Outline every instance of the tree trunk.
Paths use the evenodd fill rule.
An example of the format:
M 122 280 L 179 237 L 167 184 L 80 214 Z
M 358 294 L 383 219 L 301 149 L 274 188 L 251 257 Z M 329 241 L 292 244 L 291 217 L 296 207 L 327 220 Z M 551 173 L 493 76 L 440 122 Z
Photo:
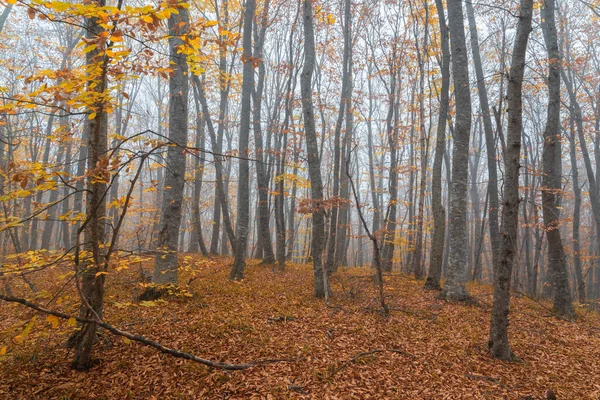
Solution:
M 264 82 L 266 70 L 262 60 L 263 54 L 263 46 L 268 22 L 267 20 L 270 1 L 266 0 L 263 10 L 260 33 L 255 43 L 254 56 L 258 61 L 259 74 L 257 86 L 253 93 L 253 126 L 255 142 L 255 156 L 259 161 L 255 162 L 256 169 L 258 192 L 258 222 L 259 238 L 263 252 L 262 257 L 264 263 L 270 264 L 276 262 L 271 239 L 269 223 L 270 218 L 269 211 L 269 199 L 268 201 L 269 187 L 264 161 L 261 119 L 262 103 L 262 99 L 264 88 Z
M 532 16 L 533 0 L 521 0 L 520 7 L 520 13 L 513 50 L 508 89 L 508 110 L 507 145 L 504 160 L 505 165 L 504 176 L 504 190 L 502 216 L 502 237 L 496 270 L 494 276 L 494 293 L 490 326 L 490 339 L 488 344 L 492 357 L 507 360 L 517 360 L 510 347 L 508 336 L 511 279 L 514 259 L 518 250 L 519 212 L 519 176 L 521 149 L 522 127 L 522 89 L 529 36 L 532 29 Z
M 325 213 L 323 201 L 323 188 L 320 165 L 319 151 L 315 127 L 315 122 L 312 95 L 312 79 L 315 63 L 315 46 L 312 7 L 311 0 L 304 0 L 303 13 L 305 61 L 301 76 L 301 92 L 307 151 L 307 155 L 309 167 L 309 173 L 311 184 L 312 216 L 312 248 L 315 297 L 328 299 L 330 291 L 326 273 L 322 261 L 325 236 Z
M 497 157 L 495 141 L 491 119 L 490 109 L 487 91 L 480 53 L 477 29 L 472 2 L 466 1 L 466 8 L 468 17 L 474 68 L 476 73 L 478 92 L 480 105 L 482 112 L 486 145 L 488 173 L 489 219 L 489 225 L 490 241 L 492 249 L 492 254 L 493 270 L 497 264 L 498 254 L 500 244 L 500 235 L 498 222 L 499 210 L 498 176 L 497 169 Z M 501 125 L 496 128 L 501 130 Z
M 463 301 L 470 298 L 466 288 L 467 238 L 466 218 L 468 167 L 471 121 L 471 102 L 467 52 L 464 27 L 462 0 L 448 0 L 448 14 L 451 43 L 454 87 L 456 103 L 456 120 L 455 124 L 452 163 L 452 184 L 450 194 L 448 266 L 448 275 L 441 294 L 442 298 L 453 301 Z
M 82 304 L 80 308 L 80 316 L 89 319 L 102 318 L 105 274 L 98 274 L 103 271 L 105 223 L 106 207 L 106 202 L 105 198 L 108 178 L 107 141 L 107 124 L 108 114 L 102 101 L 91 108 L 89 112 L 95 112 L 96 116 L 86 123 L 88 141 L 87 146 L 89 154 L 87 160 L 86 199 L 86 221 L 83 247 L 87 254 L 82 261 L 80 265 L 81 286 Z M 91 352 L 93 344 L 97 341 L 96 331 L 98 327 L 96 323 L 89 323 L 84 325 L 75 337 L 75 352 L 73 362 L 73 368 L 82 370 L 89 369 L 92 364 Z M 96 96 L 105 93 L 107 82 L 108 60 L 101 49 L 96 49 L 86 53 L 86 64 L 90 66 L 99 64 L 101 68 L 87 69 L 94 72 L 89 72 L 86 91 L 94 92 Z M 89 41 L 96 40 L 104 29 L 100 27 L 99 20 L 95 18 L 87 18 L 86 23 L 87 32 L 86 36 Z M 105 7 L 105 0 L 98 0 L 98 7 Z M 81 243 L 78 230 L 77 244 Z
M 198 153 L 194 160 L 194 179 L 192 207 L 192 231 L 189 252 L 196 252 L 199 248 L 203 256 L 208 256 L 209 253 L 204 241 L 202 230 L 202 226 L 200 212 L 200 198 L 203 180 L 204 166 L 204 154 Z M 193 88 L 196 111 L 196 149 L 203 149 L 205 146 L 205 129 L 206 121 L 202 112 L 198 93 L 199 89 L 195 84 Z
M 438 290 L 442 288 L 440 284 L 444 251 L 446 223 L 446 218 L 445 211 L 442 200 L 442 171 L 443 159 L 446 143 L 446 131 L 449 103 L 450 73 L 450 55 L 448 29 L 446 22 L 442 0 L 436 0 L 436 5 L 440 27 L 442 56 L 441 65 L 442 84 L 440 98 L 440 107 L 437 125 L 437 135 L 435 152 L 432 175 L 432 210 L 434 222 L 434 228 L 431 246 L 430 264 L 427 278 L 425 284 L 425 288 Z
M 575 313 L 571 301 L 566 260 L 559 225 L 558 193 L 561 189 L 561 178 L 557 167 L 561 161 L 559 152 L 560 142 L 560 82 L 561 56 L 559 51 L 555 19 L 555 0 L 546 0 L 542 6 L 542 28 L 548 54 L 548 66 L 549 70 L 548 85 L 549 94 L 546 127 L 544 131 L 543 162 L 543 182 L 542 197 L 544 224 L 547 232 L 548 248 L 548 269 L 550 273 L 554 296 L 553 307 L 554 312 L 561 316 L 574 317 Z
M 250 208 L 249 201 L 250 192 L 249 179 L 249 144 L 251 109 L 252 92 L 254 87 L 254 76 L 252 53 L 252 34 L 255 10 L 255 0 L 246 0 L 244 11 L 243 46 L 242 60 L 243 64 L 243 74 L 239 142 L 239 156 L 237 203 L 236 242 L 234 249 L 234 263 L 230 275 L 230 280 L 240 280 L 244 278 L 245 258 L 246 258 Z
M 153 277 L 153 282 L 157 284 L 177 284 L 178 276 L 178 238 L 182 217 L 186 164 L 186 154 L 185 149 L 187 145 L 189 77 L 186 57 L 180 55 L 179 49 L 184 43 L 180 36 L 187 34 L 189 23 L 189 15 L 187 9 L 181 7 L 178 14 L 172 14 L 169 20 L 169 34 L 170 62 L 174 70 L 169 79 L 169 146 L 167 152 L 164 186 L 156 256 Z

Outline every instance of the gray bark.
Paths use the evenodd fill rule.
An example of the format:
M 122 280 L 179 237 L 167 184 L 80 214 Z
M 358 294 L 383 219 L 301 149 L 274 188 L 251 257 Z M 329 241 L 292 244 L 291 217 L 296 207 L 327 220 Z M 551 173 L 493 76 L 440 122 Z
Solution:
M 544 224 L 547 232 L 548 248 L 548 269 L 552 283 L 554 296 L 553 305 L 554 312 L 561 316 L 574 317 L 575 313 L 571 301 L 566 260 L 559 225 L 558 193 L 561 189 L 561 177 L 557 167 L 560 162 L 559 144 L 560 136 L 560 84 L 561 56 L 559 51 L 555 19 L 555 0 L 546 0 L 542 6 L 542 28 L 547 49 L 549 69 L 548 84 L 549 95 L 546 127 L 544 131 L 543 162 L 543 180 L 542 199 Z
M 480 53 L 477 29 L 472 2 L 466 0 L 466 8 L 469 22 L 470 38 L 474 67 L 476 74 L 480 107 L 482 111 L 484 132 L 485 136 L 487 156 L 488 175 L 489 217 L 489 228 L 490 240 L 492 251 L 493 269 L 497 265 L 498 253 L 500 245 L 499 216 L 499 195 L 498 188 L 497 155 L 487 91 Z M 499 125 L 497 129 L 503 129 Z
M 178 47 L 184 44 L 181 36 L 187 33 L 189 26 L 189 15 L 187 9 L 181 8 L 178 14 L 172 14 L 169 20 L 169 34 L 170 62 L 173 67 L 173 72 L 170 77 L 169 82 L 169 137 L 170 145 L 167 151 L 164 186 L 156 256 L 153 277 L 153 282 L 159 284 L 177 284 L 178 276 L 178 239 L 182 216 L 186 163 L 185 147 L 187 146 L 189 78 L 186 57 L 178 53 Z
M 522 130 L 522 90 L 528 41 L 532 26 L 532 16 L 533 0 L 521 0 L 520 7 L 520 13 L 513 50 L 508 89 L 508 110 L 507 145 L 504 160 L 504 188 L 502 218 L 502 238 L 498 256 L 498 262 L 494 276 L 494 293 L 490 326 L 490 339 L 488 344 L 492 357 L 507 360 L 517 360 L 510 347 L 508 334 L 511 280 L 515 257 L 518 251 L 519 211 L 519 178 Z
M 316 133 L 314 111 L 312 96 L 312 79 L 315 63 L 315 46 L 312 5 L 310 0 L 303 0 L 303 15 L 305 59 L 301 77 L 301 91 L 303 114 L 305 130 L 308 162 L 311 185 L 312 215 L 312 245 L 314 288 L 315 298 L 328 298 L 330 291 L 326 273 L 322 262 L 325 237 L 325 211 L 323 207 L 323 187 L 320 166 L 319 148 Z
M 468 163 L 471 122 L 471 102 L 467 52 L 464 27 L 462 0 L 448 0 L 448 15 L 453 71 L 453 76 L 456 105 L 456 120 L 455 124 L 452 163 L 452 183 L 450 193 L 448 265 L 448 276 L 441 293 L 443 299 L 454 301 L 463 301 L 470 298 L 466 288 L 467 240 L 466 214 L 467 200 Z
M 99 166 L 107 156 L 107 123 L 108 115 L 103 103 L 95 104 L 92 111 L 96 113 L 96 117 L 86 123 L 89 155 L 87 160 L 86 199 L 86 223 L 84 233 L 84 248 L 89 255 L 85 257 L 80 266 L 82 304 L 80 308 L 80 317 L 94 320 L 102 317 L 103 307 L 105 274 L 97 274 L 103 270 L 104 251 L 101 246 L 104 242 L 106 206 L 106 196 L 107 184 L 106 179 L 98 179 L 105 171 L 98 171 Z M 76 335 L 73 367 L 77 369 L 88 369 L 92 366 L 91 350 L 97 339 L 96 332 L 98 327 L 96 323 L 86 323 Z M 102 57 L 100 49 L 90 51 L 86 55 L 86 64 L 90 65 L 99 63 L 101 67 L 99 74 L 88 77 L 87 90 L 103 94 L 107 84 L 107 69 L 106 60 Z M 93 40 L 103 31 L 96 18 L 88 18 L 86 22 L 88 39 Z M 98 0 L 98 6 L 105 6 L 105 0 Z M 81 243 L 78 236 L 77 243 Z
M 230 275 L 231 280 L 243 280 L 247 247 L 247 241 L 249 230 L 250 205 L 249 160 L 249 143 L 252 93 L 254 86 L 254 74 L 252 52 L 252 37 L 255 8 L 255 0 L 246 0 L 244 12 L 243 45 L 243 52 L 242 56 L 243 68 L 239 144 L 239 152 L 240 156 L 238 174 L 237 207 L 236 238 L 236 245 L 234 249 L 234 263 Z
M 440 106 L 437 124 L 437 135 L 435 152 L 432 175 L 432 210 L 434 222 L 434 228 L 431 246 L 430 263 L 428 274 L 425 284 L 425 288 L 438 290 L 442 288 L 440 284 L 444 251 L 446 223 L 446 215 L 442 200 L 442 171 L 443 159 L 446 143 L 446 131 L 449 103 L 450 73 L 450 62 L 449 35 L 442 0 L 436 0 L 436 5 L 440 27 L 441 37 L 440 41 L 442 50 L 441 69 L 442 81 L 440 97 Z

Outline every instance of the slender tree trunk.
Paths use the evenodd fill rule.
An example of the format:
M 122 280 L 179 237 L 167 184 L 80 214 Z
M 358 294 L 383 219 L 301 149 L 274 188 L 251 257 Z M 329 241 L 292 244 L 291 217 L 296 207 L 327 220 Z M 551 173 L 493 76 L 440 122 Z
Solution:
M 312 97 L 312 79 L 315 63 L 315 45 L 312 7 L 311 0 L 304 0 L 303 13 L 305 61 L 301 76 L 301 92 L 307 151 L 307 155 L 309 167 L 309 174 L 311 183 L 312 213 L 312 248 L 315 297 L 328 299 L 330 290 L 325 269 L 322 262 L 323 250 L 325 238 L 325 213 L 323 201 L 323 188 L 320 165 L 319 151 L 315 127 L 314 111 Z
M 340 197 L 340 184 L 344 176 L 342 172 L 345 167 L 344 160 L 346 156 L 344 153 L 345 149 L 341 142 L 341 135 L 344 118 L 347 114 L 345 110 L 350 108 L 350 103 L 352 94 L 351 83 L 351 66 L 349 62 L 351 54 L 352 41 L 351 34 L 351 1 L 345 0 L 344 5 L 344 23 L 343 27 L 344 47 L 342 66 L 342 89 L 337 119 L 334 134 L 334 142 L 333 189 L 332 197 L 336 198 Z M 337 236 L 341 228 L 338 220 L 341 206 L 335 205 L 331 210 L 330 217 L 329 237 L 327 241 L 327 254 L 326 267 L 329 274 L 336 271 L 338 266 L 336 262 L 337 258 L 335 253 L 339 243 Z
M 234 263 L 230 275 L 230 280 L 241 280 L 244 276 L 244 272 L 248 238 L 250 209 L 249 200 L 250 193 L 249 178 L 249 143 L 252 95 L 254 84 L 254 75 L 252 53 L 252 37 L 255 8 L 255 0 L 246 0 L 244 11 L 243 48 L 242 60 L 243 64 L 243 74 L 241 108 L 239 142 L 239 153 L 241 157 L 239 160 L 237 202 L 236 243 L 234 250 Z
M 186 164 L 186 156 L 185 147 L 187 146 L 189 77 L 186 57 L 182 56 L 178 48 L 184 44 L 181 36 L 187 34 L 189 25 L 189 15 L 187 9 L 181 7 L 178 14 L 172 14 L 169 20 L 169 35 L 170 61 L 174 70 L 169 79 L 169 146 L 167 152 L 164 187 L 158 238 L 157 254 L 155 260 L 153 282 L 159 284 L 177 284 L 178 278 L 178 245 L 179 233 L 182 217 Z
M 194 75 L 193 79 L 198 91 L 199 99 L 202 106 L 202 111 L 211 140 L 214 161 L 216 186 L 217 190 L 218 203 L 222 212 L 226 235 L 232 247 L 235 247 L 235 234 L 231 222 L 229 208 L 229 203 L 227 193 L 227 187 L 224 176 L 222 156 L 220 154 L 222 146 L 219 145 L 218 136 L 218 132 L 215 132 L 214 126 L 211 119 L 203 85 L 198 77 Z M 218 254 L 218 230 L 216 239 L 212 237 L 210 254 Z M 215 234 L 214 228 L 211 234 Z M 216 249 L 212 249 L 214 244 Z
M 448 275 L 440 296 L 447 300 L 462 301 L 470 298 L 466 288 L 467 238 L 466 216 L 467 196 L 468 167 L 471 121 L 471 102 L 467 52 L 464 27 L 462 0 L 448 0 L 448 9 L 449 29 L 451 42 L 454 88 L 456 103 L 456 121 L 455 125 L 452 164 L 452 184 L 450 194 L 450 199 L 448 265 Z
M 532 16 L 533 0 L 521 0 L 519 17 L 513 50 L 508 89 L 508 119 L 507 146 L 505 155 L 504 190 L 502 216 L 502 237 L 496 270 L 494 276 L 494 293 L 490 326 L 490 339 L 488 344 L 492 357 L 507 360 L 516 360 L 517 358 L 512 351 L 509 343 L 508 334 L 511 280 L 512 276 L 514 258 L 518 251 L 519 211 L 519 176 L 521 149 L 522 127 L 522 89 L 529 36 L 532 29 Z
M 417 225 L 415 251 L 412 269 L 417 279 L 422 279 L 424 274 L 424 268 L 422 259 L 423 245 L 423 236 L 424 214 L 425 192 L 427 181 L 427 169 L 429 153 L 429 133 L 426 134 L 425 121 L 425 65 L 427 61 L 429 28 L 429 6 L 425 3 L 425 23 L 422 46 L 418 46 L 418 38 L 415 34 L 415 42 L 417 45 L 417 52 L 419 68 L 419 127 L 420 149 L 420 176 L 418 206 L 416 221 Z
M 579 176 L 576 153 L 573 105 L 571 101 L 570 108 L 570 116 L 569 120 L 570 126 L 569 143 L 572 172 L 572 182 L 574 197 L 572 229 L 573 253 L 573 259 L 577 285 L 576 290 L 580 303 L 586 302 L 586 291 L 582 269 L 580 236 L 581 204 L 581 189 L 579 181 Z
M 548 268 L 552 282 L 554 298 L 553 305 L 554 312 L 561 316 L 572 317 L 576 316 L 571 301 L 566 260 L 559 225 L 558 193 L 561 189 L 561 177 L 557 167 L 561 161 L 559 149 L 560 145 L 560 82 L 561 56 L 559 51 L 555 19 L 555 0 L 546 0 L 542 6 L 542 27 L 548 54 L 549 73 L 548 82 L 549 97 L 546 127 L 544 131 L 543 162 L 543 183 L 542 198 L 544 222 L 548 241 Z
M 192 231 L 189 252 L 196 252 L 199 248 L 203 256 L 208 256 L 209 253 L 204 241 L 202 230 L 202 225 L 200 211 L 200 197 L 202 188 L 204 168 L 204 154 L 198 154 L 194 160 L 194 179 L 192 207 Z M 202 112 L 198 92 L 198 88 L 195 84 L 193 88 L 196 111 L 196 149 L 203 149 L 205 146 L 205 129 L 206 121 Z
M 270 216 L 269 213 L 269 188 L 264 160 L 263 147 L 263 136 L 261 123 L 262 105 L 262 98 L 264 90 L 264 84 L 266 69 L 262 60 L 263 54 L 263 46 L 266 34 L 268 13 L 270 1 L 267 0 L 263 6 L 263 12 L 260 33 L 255 28 L 255 35 L 258 33 L 254 49 L 254 57 L 259 62 L 258 69 L 258 79 L 257 86 L 253 92 L 253 126 L 255 142 L 255 156 L 259 161 L 255 163 L 256 169 L 258 192 L 258 221 L 259 239 L 263 252 L 262 257 L 264 263 L 270 264 L 275 262 L 275 257 L 272 244 L 269 225 Z
M 81 262 L 79 274 L 81 279 L 80 286 L 82 301 L 80 309 L 80 316 L 89 319 L 102 318 L 104 294 L 104 285 L 105 277 L 103 269 L 106 204 L 107 177 L 108 173 L 106 169 L 108 165 L 107 154 L 107 136 L 108 114 L 102 101 L 91 108 L 89 112 L 95 112 L 97 116 L 86 123 L 89 155 L 87 162 L 86 197 L 86 223 L 84 231 L 84 242 L 83 247 L 87 254 Z M 75 352 L 73 362 L 73 368 L 82 370 L 89 369 L 92 364 L 91 352 L 93 345 L 97 340 L 96 332 L 98 327 L 96 323 L 89 323 L 84 325 L 75 337 Z M 99 72 L 91 72 L 88 76 L 87 91 L 93 92 L 97 95 L 102 94 L 106 91 L 108 60 L 101 49 L 96 49 L 86 53 L 86 62 L 87 66 L 100 65 Z M 87 18 L 86 23 L 87 31 L 86 36 L 88 40 L 96 40 L 103 30 L 97 18 Z M 97 4 L 101 7 L 105 6 L 105 0 L 99 0 Z M 87 71 L 97 71 L 97 68 L 91 69 Z M 78 234 L 77 243 L 81 243 Z
M 499 247 L 500 247 L 500 234 L 498 221 L 499 213 L 498 175 L 497 170 L 497 155 L 487 91 L 480 53 L 477 29 L 472 1 L 466 1 L 466 8 L 468 17 L 474 68 L 476 73 L 478 92 L 480 105 L 482 112 L 487 154 L 489 206 L 489 225 L 490 241 L 492 249 L 492 260 L 495 270 L 497 263 Z M 497 129 L 503 129 L 499 125 Z
M 425 288 L 438 290 L 442 288 L 440 284 L 444 252 L 446 223 L 446 215 L 442 200 L 442 172 L 443 160 L 446 144 L 446 131 L 449 103 L 450 73 L 450 62 L 449 35 L 442 0 L 436 0 L 436 5 L 440 27 L 442 56 L 441 63 L 442 84 L 440 98 L 439 114 L 437 124 L 437 135 L 432 177 L 432 210 L 434 222 L 434 228 L 431 246 L 430 264 L 427 278 L 425 284 Z

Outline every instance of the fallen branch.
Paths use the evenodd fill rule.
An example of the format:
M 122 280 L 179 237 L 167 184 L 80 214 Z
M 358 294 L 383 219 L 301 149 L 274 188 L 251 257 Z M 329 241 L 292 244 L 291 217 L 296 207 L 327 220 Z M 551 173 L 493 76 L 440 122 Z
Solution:
M 48 309 L 30 302 L 26 299 L 0 294 L 0 299 L 7 302 L 18 303 L 35 310 L 46 314 L 55 316 L 59 318 L 68 320 L 72 318 L 79 322 L 87 324 L 90 323 L 95 323 L 99 326 L 115 335 L 124 337 L 131 340 L 156 349 L 161 352 L 177 358 L 181 358 L 196 362 L 205 365 L 209 367 L 227 370 L 242 370 L 264 364 L 283 362 L 294 362 L 298 359 L 272 359 L 256 360 L 248 363 L 238 364 L 231 364 L 223 362 L 218 362 L 198 357 L 196 355 L 167 347 L 155 341 L 148 339 L 141 335 L 136 335 L 119 329 L 100 320 L 87 319 Z
M 374 354 L 386 352 L 390 352 L 405 355 L 413 358 L 417 358 L 413 355 L 400 349 L 377 349 L 373 350 L 359 353 L 355 355 L 344 363 L 331 373 L 330 377 L 332 377 L 351 363 L 362 357 Z

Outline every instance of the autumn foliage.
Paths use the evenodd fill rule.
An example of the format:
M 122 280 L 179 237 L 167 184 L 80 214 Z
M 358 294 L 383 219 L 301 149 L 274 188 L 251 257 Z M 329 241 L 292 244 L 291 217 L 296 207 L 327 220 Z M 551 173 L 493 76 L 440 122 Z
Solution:
M 422 290 L 422 282 L 405 275 L 386 275 L 385 293 L 392 313 L 387 320 L 381 316 L 370 269 L 342 270 L 330 284 L 336 294 L 328 305 L 313 297 L 308 265 L 290 264 L 284 274 L 251 261 L 244 282 L 227 281 L 229 258 L 209 259 L 188 255 L 180 257 L 184 268 L 181 291 L 157 301 L 136 301 L 132 298 L 142 289 L 138 268 L 118 270 L 107 276 L 106 322 L 189 352 L 229 362 L 279 358 L 280 362 L 233 372 L 212 369 L 165 355 L 131 341 L 102 332 L 99 339 L 97 365 L 85 375 L 71 370 L 69 352 L 63 344 L 76 327 L 72 321 L 52 319 L 14 304 L 0 303 L 0 397 L 15 399 L 57 398 L 84 399 L 361 398 L 420 398 L 424 399 L 499 398 L 517 399 L 529 395 L 538 400 L 551 388 L 562 399 L 596 399 L 600 394 L 598 360 L 600 356 L 600 319 L 597 313 L 581 307 L 577 323 L 552 318 L 548 302 L 538 302 L 521 295 L 512 299 L 510 334 L 513 348 L 526 362 L 508 363 L 491 359 L 487 347 L 487 325 L 491 304 L 491 287 L 484 285 L 469 285 L 477 304 L 459 305 L 436 300 L 436 293 Z M 36 301 L 70 313 L 77 313 L 78 298 L 68 291 L 57 296 L 59 276 L 70 269 L 59 267 L 45 271 L 45 283 Z M 27 292 L 23 282 L 15 290 Z

